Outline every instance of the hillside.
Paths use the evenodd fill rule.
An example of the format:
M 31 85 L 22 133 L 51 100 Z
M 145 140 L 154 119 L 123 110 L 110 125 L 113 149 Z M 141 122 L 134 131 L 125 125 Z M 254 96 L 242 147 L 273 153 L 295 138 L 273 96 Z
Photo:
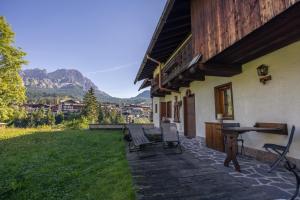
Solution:
M 29 101 L 34 101 L 43 99 L 60 98 L 73 98 L 81 100 L 86 91 L 91 87 L 95 88 L 95 93 L 98 99 L 102 102 L 125 103 L 140 103 L 144 102 L 149 103 L 150 101 L 150 91 L 145 91 L 141 93 L 135 97 L 129 98 L 121 98 L 113 97 L 103 91 L 99 90 L 97 86 L 89 79 L 83 76 L 82 73 L 77 70 L 71 69 L 59 69 L 53 72 L 48 73 L 45 69 L 39 69 L 28 69 L 21 72 L 24 84 L 27 90 L 27 96 Z

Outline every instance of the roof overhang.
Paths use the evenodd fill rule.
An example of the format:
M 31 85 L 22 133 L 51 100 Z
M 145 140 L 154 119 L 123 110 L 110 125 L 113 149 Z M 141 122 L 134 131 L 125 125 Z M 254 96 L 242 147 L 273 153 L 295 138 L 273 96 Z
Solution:
M 190 1 L 184 0 L 168 0 L 165 7 L 162 15 L 157 26 L 147 50 L 141 65 L 135 79 L 134 83 L 141 80 L 148 78 L 152 78 L 153 73 L 156 67 L 156 64 L 147 59 L 147 55 L 163 63 L 167 61 L 167 60 L 172 54 L 191 33 L 191 22 L 190 5 Z
M 150 86 L 151 86 L 151 79 L 148 79 L 148 78 L 144 80 L 139 89 L 139 91 Z
M 232 64 L 244 64 L 254 59 L 258 58 L 274 51 L 288 45 L 292 43 L 300 40 L 300 0 L 293 5 L 281 13 L 272 18 L 272 19 L 243 38 L 221 52 L 212 57 L 205 63 L 219 63 L 231 65 Z

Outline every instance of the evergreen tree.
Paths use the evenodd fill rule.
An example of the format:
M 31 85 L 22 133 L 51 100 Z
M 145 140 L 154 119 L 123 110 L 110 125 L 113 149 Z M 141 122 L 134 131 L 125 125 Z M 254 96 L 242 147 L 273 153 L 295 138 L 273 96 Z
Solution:
M 14 33 L 11 29 L 9 25 L 5 20 L 4 17 L 0 16 L 0 121 L 7 121 L 13 118 L 14 116 L 26 99 L 25 91 L 25 87 L 23 85 L 22 79 L 19 74 L 21 69 L 22 65 L 27 63 L 22 59 L 26 54 L 20 49 L 13 46 L 14 40 Z
M 55 124 L 61 124 L 64 120 L 64 114 L 61 112 L 59 112 L 55 117 Z
M 99 102 L 98 109 L 98 123 L 102 124 L 103 122 L 104 124 L 104 113 L 102 109 L 101 105 Z
M 83 115 L 87 118 L 90 123 L 93 123 L 97 121 L 98 117 L 98 104 L 97 99 L 95 95 L 94 89 L 91 87 L 84 96 L 83 100 L 84 104 Z

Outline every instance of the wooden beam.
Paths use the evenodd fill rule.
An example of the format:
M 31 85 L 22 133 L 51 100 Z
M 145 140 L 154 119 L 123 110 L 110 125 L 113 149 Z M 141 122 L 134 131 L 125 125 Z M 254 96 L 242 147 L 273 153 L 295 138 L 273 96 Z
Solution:
M 171 23 L 183 20 L 189 19 L 190 21 L 191 15 L 189 14 L 187 15 L 185 15 L 171 19 L 167 20 L 167 23 Z
M 162 31 L 161 34 L 166 34 L 174 31 L 178 31 L 178 29 L 186 29 L 186 28 L 191 26 L 191 23 L 187 23 L 183 24 L 180 25 L 176 26 L 175 26 L 171 28 L 167 28 Z
M 241 65 L 233 64 L 213 64 L 203 63 L 199 63 L 198 66 L 200 70 L 204 72 L 205 75 L 212 76 L 230 77 L 238 74 L 242 73 L 242 67 Z
M 200 73 L 195 74 L 191 75 L 193 74 L 182 74 L 178 76 L 178 79 L 182 81 L 204 81 L 205 79 L 204 73 L 198 72 Z
M 178 44 L 173 44 L 168 46 L 167 46 L 163 48 L 159 48 L 159 50 L 152 51 L 151 54 L 151 55 L 156 54 L 165 53 L 163 52 L 169 51 L 174 49 L 174 51 L 176 47 L 180 45 Z
M 183 31 L 179 31 L 173 34 L 169 34 L 165 36 L 162 36 L 158 38 L 156 43 L 160 42 L 161 40 L 165 41 L 163 40 L 169 40 L 175 38 L 182 38 L 180 37 L 185 38 L 192 32 L 190 31 L 184 30 L 186 31 L 181 32 Z

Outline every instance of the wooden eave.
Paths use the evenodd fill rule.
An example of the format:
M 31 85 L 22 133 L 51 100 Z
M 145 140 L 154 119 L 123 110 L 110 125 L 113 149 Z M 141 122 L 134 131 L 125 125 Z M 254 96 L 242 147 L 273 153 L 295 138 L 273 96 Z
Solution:
M 190 1 L 174 0 L 168 0 L 158 24 L 152 38 L 148 48 L 146 52 L 142 63 L 137 74 L 134 82 L 136 82 L 148 78 L 152 78 L 153 73 L 157 65 L 151 61 L 147 60 L 147 55 L 163 63 L 167 61 L 167 60 L 178 47 L 184 40 L 187 36 L 191 34 L 191 26 L 190 5 Z
M 139 91 L 150 86 L 151 86 L 151 79 L 148 79 L 148 78 L 144 80 L 139 89 Z
M 219 64 L 243 64 L 274 51 L 299 40 L 300 40 L 300 2 L 296 2 L 296 3 L 283 12 L 273 18 L 262 26 L 252 32 L 223 51 L 207 60 L 206 63 Z

